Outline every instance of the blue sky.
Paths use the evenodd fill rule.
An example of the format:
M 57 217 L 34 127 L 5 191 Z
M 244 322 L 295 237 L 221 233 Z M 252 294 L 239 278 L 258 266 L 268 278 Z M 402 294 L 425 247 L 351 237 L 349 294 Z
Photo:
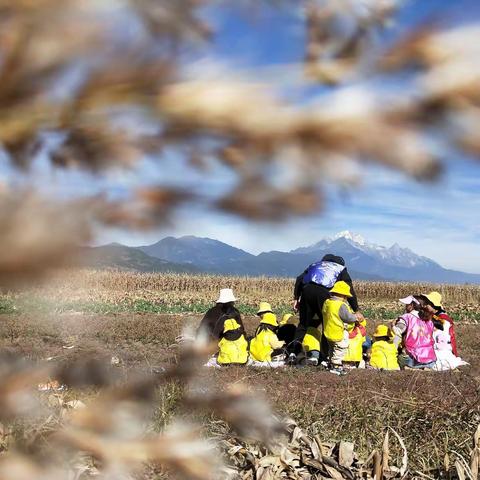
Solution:
M 193 205 L 179 210 L 176 223 L 148 233 L 135 233 L 114 229 L 98 231 L 97 243 L 119 242 L 130 245 L 151 243 L 167 235 L 195 235 L 215 238 L 254 253 L 267 250 L 287 250 L 314 243 L 322 238 L 347 229 L 361 234 L 370 242 L 388 246 L 396 242 L 437 261 L 446 267 L 480 274 L 480 163 L 452 157 L 447 164 L 449 175 L 434 185 L 418 183 L 397 172 L 374 166 L 368 166 L 361 186 L 348 190 L 327 186 L 326 209 L 324 213 L 279 224 L 253 224 L 230 215 L 215 213 Z M 242 11 L 216 7 L 205 12 L 205 16 L 213 23 L 217 32 L 214 47 L 206 57 L 199 55 L 189 73 L 193 75 L 198 71 L 222 67 L 249 72 L 256 72 L 265 78 L 277 80 L 281 88 L 287 82 L 278 66 L 300 62 L 303 56 L 303 30 L 302 19 L 278 10 L 262 11 L 250 18 Z M 88 174 L 53 171 L 41 157 L 36 164 L 35 178 L 39 185 L 47 183 L 51 192 L 64 197 L 87 195 L 106 189 L 111 196 L 121 195 L 130 187 L 146 183 L 161 183 L 190 187 L 205 194 L 230 188 L 234 183 L 234 176 L 224 167 L 214 165 L 214 176 L 192 171 L 187 175 L 181 158 L 168 151 L 160 163 L 147 158 L 137 171 L 114 171 L 97 180 Z M 459 21 L 480 16 L 478 0 L 449 1 L 445 0 L 414 0 L 406 2 L 386 39 L 418 23 L 439 17 Z M 2 175 L 21 181 L 17 175 L 8 171 L 3 160 Z M 306 88 L 298 97 L 311 94 Z M 292 95 L 288 87 L 285 92 Z

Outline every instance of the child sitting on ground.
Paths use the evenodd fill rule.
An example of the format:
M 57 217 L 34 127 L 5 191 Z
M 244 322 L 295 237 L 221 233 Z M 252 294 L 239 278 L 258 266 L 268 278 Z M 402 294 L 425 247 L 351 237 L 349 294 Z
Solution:
M 344 365 L 346 364 L 352 367 L 359 367 L 364 368 L 365 364 L 363 360 L 364 348 L 363 348 L 365 341 L 366 343 L 367 335 L 366 328 L 367 324 L 366 320 L 361 320 L 363 321 L 357 323 L 354 327 L 349 333 L 349 344 L 347 352 L 343 360 Z
M 349 332 L 353 330 L 355 324 L 363 320 L 363 315 L 354 313 L 346 300 L 352 296 L 350 287 L 345 281 L 337 281 L 330 291 L 330 298 L 325 301 L 323 308 L 324 334 L 329 344 L 328 358 L 331 368 L 331 372 L 342 376 L 345 372 L 343 368 L 343 360 L 348 350 L 349 342 Z
M 248 360 L 248 343 L 243 332 L 243 328 L 235 319 L 231 318 L 226 320 L 225 319 L 223 332 L 218 345 L 219 347 L 219 352 L 217 358 L 218 364 L 223 365 L 245 365 Z
M 383 325 L 378 325 L 373 336 L 375 338 L 371 348 L 370 362 L 370 366 L 376 369 L 391 370 L 399 370 L 400 368 L 398 362 L 398 351 L 397 347 L 393 341 L 393 336 L 388 326 L 381 324 Z
M 305 335 L 302 341 L 302 347 L 305 354 L 305 364 L 312 366 L 318 366 L 321 360 L 320 358 L 321 352 L 321 337 L 322 335 L 317 324 L 317 326 L 309 326 L 306 331 Z
M 434 346 L 436 357 L 436 363 L 434 369 L 440 371 L 455 369 L 461 366 L 467 365 L 469 364 L 455 354 L 453 350 L 457 348 L 454 340 L 453 342 L 450 332 L 454 331 L 449 321 L 444 317 L 434 316 L 433 320 L 434 326 L 433 338 L 434 340 Z
M 261 302 L 259 310 L 257 314 L 260 318 L 260 323 L 256 330 L 254 338 L 250 341 L 250 353 L 252 360 L 260 362 L 271 362 L 273 357 L 283 353 L 282 347 L 284 346 L 284 342 L 279 340 L 277 336 L 278 326 L 277 320 L 275 315 L 271 310 L 271 306 L 266 302 Z

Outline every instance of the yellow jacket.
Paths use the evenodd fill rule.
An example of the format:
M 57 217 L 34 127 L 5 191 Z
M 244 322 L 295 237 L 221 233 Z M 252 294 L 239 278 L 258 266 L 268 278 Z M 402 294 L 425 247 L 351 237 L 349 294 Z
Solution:
M 226 338 L 222 338 L 219 343 L 219 353 L 216 361 L 220 364 L 243 364 L 247 363 L 248 359 L 248 343 L 243 334 L 236 340 L 227 340 Z
M 245 364 L 248 360 L 248 343 L 243 332 L 243 330 L 238 322 L 233 318 L 225 320 L 223 334 L 221 339 L 218 344 L 219 348 L 219 352 L 217 358 L 217 362 L 224 365 L 231 364 Z
M 279 341 L 277 336 L 275 332 L 270 329 L 266 328 L 259 331 L 254 338 L 250 341 L 250 354 L 253 360 L 264 362 L 272 360 L 271 356 L 274 349 L 280 348 L 284 345 L 284 341 Z
M 399 370 L 398 357 L 397 347 L 392 343 L 383 340 L 379 340 L 374 342 L 372 346 L 371 351 L 370 365 L 375 368 L 389 370 Z
M 363 344 L 366 339 L 366 326 L 367 324 L 365 320 L 360 322 L 359 326 L 355 326 L 349 335 L 349 343 L 348 350 L 343 360 L 345 362 L 358 362 L 362 361 L 363 357 Z
M 346 330 L 351 331 L 354 327 L 354 323 L 346 324 L 344 322 L 340 317 L 340 308 L 344 305 L 350 313 L 353 313 L 349 305 L 341 299 L 333 297 L 326 300 L 324 304 L 322 312 L 324 324 L 324 334 L 327 339 L 332 342 L 339 342 L 343 339 L 344 331 Z
M 312 327 L 308 327 L 305 335 L 302 342 L 302 346 L 305 352 L 320 351 L 321 334 L 318 328 Z

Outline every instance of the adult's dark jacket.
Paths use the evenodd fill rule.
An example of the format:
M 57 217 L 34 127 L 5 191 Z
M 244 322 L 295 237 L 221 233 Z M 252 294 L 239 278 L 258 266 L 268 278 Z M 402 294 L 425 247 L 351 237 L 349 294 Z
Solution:
M 234 318 L 241 327 L 241 333 L 244 333 L 244 328 L 240 312 L 231 304 L 223 304 L 217 303 L 214 307 L 210 308 L 205 314 L 197 330 L 197 336 L 201 333 L 206 333 L 211 341 L 218 341 L 222 335 L 225 321 L 230 318 Z
M 340 272 L 338 278 L 337 276 L 337 281 L 344 281 L 350 286 L 352 295 L 348 300 L 351 307 L 355 312 L 359 310 L 357 297 L 356 293 L 354 289 L 352 280 L 346 267 Z M 303 279 L 308 270 L 308 266 L 307 269 L 296 278 L 294 290 L 294 299 L 299 300 L 301 296 L 302 290 L 304 286 Z M 321 260 L 328 261 L 332 261 L 339 264 L 343 266 L 345 265 L 344 258 L 333 255 L 327 255 Z

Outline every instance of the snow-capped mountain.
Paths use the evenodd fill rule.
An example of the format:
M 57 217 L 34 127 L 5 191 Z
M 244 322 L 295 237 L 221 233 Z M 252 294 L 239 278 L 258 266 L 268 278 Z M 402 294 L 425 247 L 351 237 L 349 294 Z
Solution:
M 441 267 L 436 262 L 426 257 L 418 255 L 408 248 L 403 248 L 397 243 L 387 247 L 368 242 L 361 235 L 355 234 L 347 230 L 339 233 L 333 237 L 333 241 L 343 238 L 354 247 L 375 258 L 390 265 L 410 268 L 417 267 L 428 267 L 432 266 Z M 332 241 L 323 244 L 323 248 L 330 245 Z
M 110 266 L 151 271 L 182 268 L 186 271 L 194 271 L 238 275 L 296 277 L 311 263 L 319 260 L 327 253 L 342 256 L 353 279 L 405 281 L 423 281 L 443 283 L 471 283 L 480 284 L 480 275 L 471 274 L 445 269 L 431 259 L 416 254 L 411 250 L 395 244 L 389 247 L 382 246 L 371 243 L 361 236 L 345 230 L 331 238 L 325 238 L 309 246 L 299 248 L 289 252 L 271 251 L 254 255 L 214 239 L 190 236 L 178 238 L 167 237 L 152 245 L 128 249 L 142 253 L 141 258 L 135 258 L 135 262 L 131 261 L 132 254 L 126 255 L 123 249 L 119 257 L 119 245 L 101 247 L 96 263 L 99 267 Z
M 365 246 L 369 245 L 366 241 L 364 237 L 358 234 L 353 233 L 348 230 L 346 230 L 336 234 L 333 238 L 333 240 L 336 240 L 340 238 L 344 238 L 349 241 L 355 243 L 353 244 Z M 370 244 L 370 246 L 374 247 L 376 245 Z
M 480 275 L 476 275 L 445 269 L 434 261 L 426 257 L 418 255 L 408 248 L 402 247 L 396 243 L 389 247 L 370 243 L 361 236 L 348 231 L 343 231 L 331 238 L 324 239 L 310 246 L 296 249 L 289 253 L 296 255 L 307 255 L 311 258 L 319 259 L 326 253 L 334 253 L 341 256 L 345 259 L 349 269 L 359 272 L 367 272 L 371 275 L 375 275 L 389 280 L 404 281 L 420 281 L 462 283 L 468 282 L 475 283 L 480 283 Z

